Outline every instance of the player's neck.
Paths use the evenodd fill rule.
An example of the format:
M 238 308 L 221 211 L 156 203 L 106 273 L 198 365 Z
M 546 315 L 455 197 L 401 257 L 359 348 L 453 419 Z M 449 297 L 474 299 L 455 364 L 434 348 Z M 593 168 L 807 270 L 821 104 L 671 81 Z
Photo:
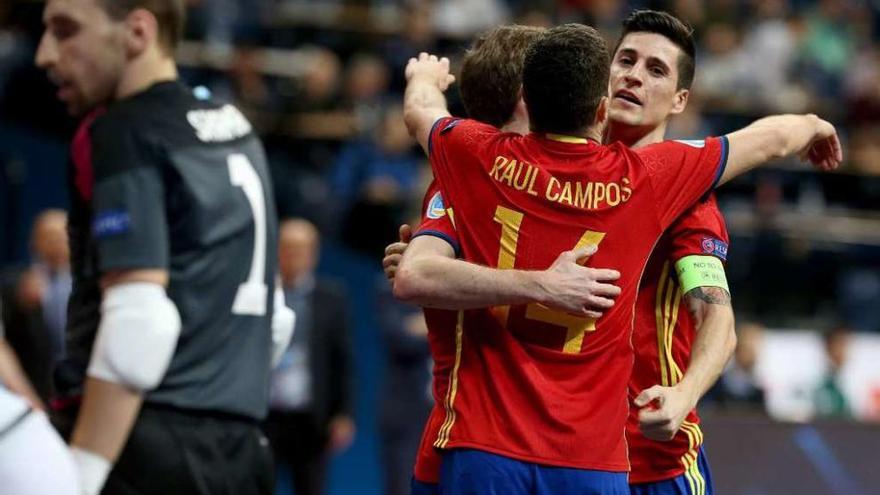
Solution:
M 119 100 L 127 98 L 145 90 L 159 82 L 176 80 L 178 76 L 176 65 L 173 58 L 156 54 L 146 55 L 130 62 L 126 68 L 116 91 L 115 99 Z
M 507 132 L 516 133 L 521 135 L 525 135 L 529 133 L 529 122 L 527 118 L 520 118 L 515 116 L 505 124 L 505 125 L 501 127 L 500 131 Z
M 660 142 L 664 140 L 667 126 L 665 121 L 659 125 L 654 127 L 626 126 L 612 122 L 609 126 L 608 143 L 620 142 L 631 148 L 637 148 Z

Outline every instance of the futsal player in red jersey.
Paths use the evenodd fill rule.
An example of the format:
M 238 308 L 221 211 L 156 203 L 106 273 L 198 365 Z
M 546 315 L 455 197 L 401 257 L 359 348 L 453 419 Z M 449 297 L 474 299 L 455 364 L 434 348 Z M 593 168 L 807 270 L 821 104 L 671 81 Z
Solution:
M 523 60 L 527 46 L 541 34 L 541 29 L 523 26 L 501 26 L 479 37 L 464 58 L 462 73 L 461 90 L 467 111 L 482 121 L 495 124 L 510 132 L 528 133 L 528 122 L 519 93 Z M 432 389 L 436 402 L 427 424 L 415 467 L 413 493 L 436 493 L 436 485 L 439 474 L 439 456 L 432 446 L 434 438 L 445 420 L 445 410 L 441 404 L 448 391 L 448 377 L 454 367 L 457 312 L 424 308 L 432 357 L 434 361 Z M 571 309 L 591 304 L 600 294 L 616 294 L 619 289 L 606 283 L 614 280 L 620 275 L 614 270 L 597 270 L 577 265 L 575 253 L 565 253 L 552 269 L 541 273 L 520 274 L 524 276 L 544 275 L 540 282 L 544 293 L 552 293 L 553 300 L 544 299 L 549 305 L 567 305 Z M 455 213 L 445 208 L 438 186 L 434 182 L 426 193 L 423 203 L 423 216 L 415 236 L 429 236 L 445 240 L 449 257 L 454 257 L 457 250 L 457 242 L 451 220 Z M 393 278 L 400 255 L 392 253 L 385 266 L 389 271 L 389 277 Z M 524 290 L 520 288 L 513 297 L 522 297 Z M 492 294 L 499 294 L 500 284 L 496 284 Z M 600 310 L 600 306 L 592 305 L 591 309 Z M 409 234 L 402 233 L 402 237 L 409 239 Z
M 603 89 L 584 96 L 586 79 L 607 78 L 607 58 L 586 68 L 577 64 L 594 56 L 582 50 L 599 37 L 585 27 L 565 26 L 550 31 L 535 45 L 554 56 L 535 62 L 535 71 L 558 74 L 555 83 L 574 84 L 567 93 L 530 83 L 528 60 L 524 73 L 524 91 L 536 132 L 521 139 L 469 121 L 441 120 L 432 134 L 432 159 L 445 195 L 455 210 L 464 258 L 489 263 L 492 249 L 470 238 L 478 231 L 493 232 L 492 222 L 498 221 L 503 238 L 500 265 L 515 264 L 527 268 L 550 264 L 546 254 L 562 250 L 547 244 L 546 226 L 555 221 L 554 237 L 561 242 L 592 244 L 605 237 L 596 261 L 606 253 L 626 253 L 643 264 L 657 235 L 682 211 L 706 192 L 719 174 L 725 180 L 769 158 L 809 149 L 812 160 L 831 169 L 841 160 L 833 127 L 812 116 L 790 116 L 767 119 L 731 136 L 731 165 L 725 173 L 720 173 L 725 137 L 695 145 L 666 143 L 643 150 L 637 155 L 620 147 L 607 148 L 586 142 L 584 136 L 599 137 L 604 111 Z M 443 473 L 451 492 L 470 470 L 497 460 L 574 467 L 594 483 L 603 472 L 622 472 L 627 468 L 622 433 L 626 410 L 625 387 L 629 373 L 628 328 L 634 292 L 642 268 L 621 260 L 624 304 L 617 305 L 597 324 L 537 305 L 465 313 L 457 329 L 456 363 L 450 382 L 447 423 L 441 429 L 440 447 L 470 447 L 500 455 L 474 458 L 471 451 L 452 450 L 443 460 Z M 410 86 L 407 95 L 408 121 L 423 145 L 428 145 L 428 128 L 446 112 L 440 89 L 448 77 L 443 64 L 424 56 L 410 67 Z M 434 279 L 454 278 L 458 275 L 453 260 L 411 258 L 409 269 L 405 255 L 395 286 L 399 295 L 428 304 L 459 309 L 468 305 L 453 295 L 434 301 L 410 279 L 441 266 Z M 548 472 L 529 470 L 524 476 L 539 484 L 561 482 Z M 575 95 L 575 101 L 566 101 L 561 119 L 547 102 L 562 94 Z M 537 222 L 507 206 L 478 200 L 493 199 L 514 206 L 527 206 Z M 468 147 L 485 148 L 495 159 L 481 162 Z M 622 227 L 645 235 L 644 240 L 617 234 Z M 493 366 L 499 373 L 465 386 Z M 607 476 L 602 483 L 602 491 L 620 482 Z M 452 153 L 459 166 L 443 168 Z M 517 245 L 528 255 L 516 261 Z M 775 129 L 783 123 L 791 133 L 785 135 Z M 586 173 L 572 164 L 589 164 Z M 577 409 L 569 407 L 572 401 L 583 405 Z M 491 483 L 494 478 L 483 476 L 481 481 Z M 500 477 L 515 484 L 511 476 Z M 499 254 L 496 236 L 495 257 Z

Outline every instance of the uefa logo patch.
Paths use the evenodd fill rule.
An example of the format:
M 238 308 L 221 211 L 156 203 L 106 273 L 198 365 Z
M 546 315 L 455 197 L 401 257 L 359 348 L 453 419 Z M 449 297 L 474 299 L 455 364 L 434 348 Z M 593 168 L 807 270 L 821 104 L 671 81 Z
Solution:
M 432 219 L 438 219 L 442 217 L 446 214 L 444 202 L 441 194 L 438 190 L 432 197 L 429 203 L 425 214 L 427 218 Z
M 701 242 L 701 246 L 704 253 L 719 257 L 722 261 L 726 261 L 728 253 L 728 244 L 718 239 L 704 237 Z

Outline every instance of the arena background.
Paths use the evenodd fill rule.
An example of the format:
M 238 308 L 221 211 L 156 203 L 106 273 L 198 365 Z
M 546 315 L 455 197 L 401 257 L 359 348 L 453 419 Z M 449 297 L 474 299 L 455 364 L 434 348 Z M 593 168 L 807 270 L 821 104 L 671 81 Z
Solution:
M 319 272 L 346 282 L 353 317 L 357 388 L 357 435 L 353 446 L 332 461 L 328 494 L 383 494 L 380 424 L 387 357 L 381 321 L 390 310 L 380 263 L 382 247 L 396 238 L 397 225 L 414 217 L 431 171 L 406 137 L 399 111 L 405 60 L 424 49 L 457 59 L 475 33 L 502 22 L 546 25 L 567 21 L 592 23 L 614 40 L 621 18 L 632 8 L 667 8 L 695 26 L 699 49 L 696 81 L 687 113 L 673 121 L 669 138 L 693 138 L 727 132 L 770 112 L 817 112 L 836 123 L 845 141 L 846 165 L 838 174 L 820 176 L 795 163 L 783 163 L 728 184 L 718 194 L 732 234 L 728 271 L 744 348 L 739 355 L 751 380 L 764 390 L 764 401 L 738 404 L 718 389 L 703 402 L 707 447 L 719 494 L 880 494 L 877 447 L 880 443 L 880 52 L 880 2 L 864 0 L 728 0 L 708 1 L 522 0 L 353 1 L 191 0 L 186 42 L 178 52 L 184 80 L 239 104 L 264 135 L 273 171 L 280 216 L 304 216 L 319 226 L 324 238 Z M 31 62 L 39 35 L 42 1 L 4 0 L 0 7 L 0 257 L 4 289 L 17 290 L 16 274 L 31 262 L 30 230 L 36 215 L 47 208 L 66 208 L 66 144 L 74 125 L 53 98 L 53 89 Z M 834 379 L 846 402 L 845 410 L 824 408 L 815 398 L 831 367 L 822 335 L 844 335 L 841 363 Z M 455 113 L 463 113 L 453 90 L 449 98 Z M 282 476 L 277 493 L 291 493 Z

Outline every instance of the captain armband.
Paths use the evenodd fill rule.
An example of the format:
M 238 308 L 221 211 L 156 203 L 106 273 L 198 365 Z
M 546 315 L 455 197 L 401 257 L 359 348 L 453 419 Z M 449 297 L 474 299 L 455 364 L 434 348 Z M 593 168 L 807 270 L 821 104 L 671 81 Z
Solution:
M 699 255 L 686 256 L 678 260 L 675 265 L 676 271 L 681 287 L 682 293 L 686 294 L 693 289 L 699 287 L 716 287 L 721 288 L 729 292 L 729 289 L 723 264 L 719 259 L 713 256 Z

